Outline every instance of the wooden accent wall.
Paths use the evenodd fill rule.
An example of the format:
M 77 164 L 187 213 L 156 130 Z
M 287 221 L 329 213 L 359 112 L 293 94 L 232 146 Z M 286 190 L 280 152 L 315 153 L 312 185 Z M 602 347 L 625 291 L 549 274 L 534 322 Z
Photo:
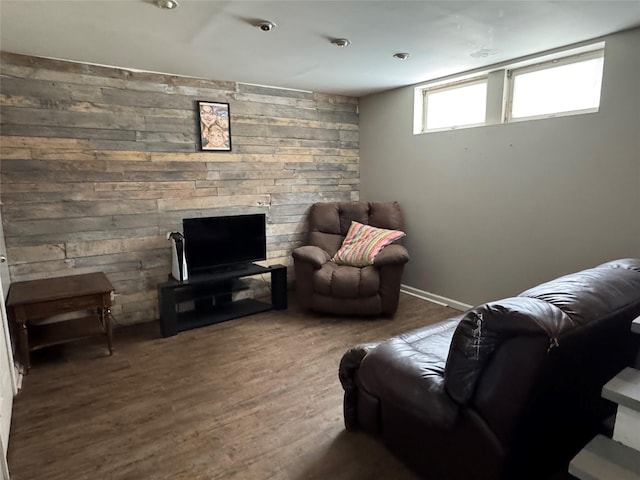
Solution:
M 290 250 L 301 243 L 305 211 L 316 201 L 346 201 L 359 199 L 358 99 L 354 98 L 127 70 L 2 53 L 0 68 L 0 163 L 4 229 L 12 281 L 104 270 L 116 288 L 114 316 L 119 325 L 156 320 L 157 314 L 156 286 L 170 272 L 170 243 L 166 238 L 167 232 L 181 229 L 182 218 L 264 212 L 268 218 L 268 263 L 291 264 Z M 198 152 L 197 100 L 230 103 L 233 152 Z

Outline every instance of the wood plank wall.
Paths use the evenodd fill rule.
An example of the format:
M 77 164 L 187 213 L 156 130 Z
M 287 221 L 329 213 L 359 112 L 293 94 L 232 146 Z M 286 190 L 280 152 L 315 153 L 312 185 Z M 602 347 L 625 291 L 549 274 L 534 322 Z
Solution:
M 103 270 L 117 289 L 113 314 L 119 324 L 139 323 L 157 319 L 156 284 L 166 279 L 170 269 L 170 244 L 166 237 L 167 232 L 181 229 L 182 218 L 262 212 L 267 213 L 268 263 L 291 264 L 290 251 L 301 243 L 306 209 L 316 201 L 346 201 L 359 199 L 359 158 L 357 98 L 141 72 L 18 55 L 2 52 L 0 68 L 0 196 L 11 277 L 13 281 Z M 197 100 L 230 102 L 233 152 L 198 152 Z

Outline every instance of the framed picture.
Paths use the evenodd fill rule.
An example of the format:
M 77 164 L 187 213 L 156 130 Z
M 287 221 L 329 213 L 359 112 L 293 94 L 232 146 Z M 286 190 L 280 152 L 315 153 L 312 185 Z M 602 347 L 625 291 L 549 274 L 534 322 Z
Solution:
M 230 116 L 229 103 L 205 102 L 199 101 L 198 106 L 200 133 L 200 147 L 202 151 L 231 151 Z

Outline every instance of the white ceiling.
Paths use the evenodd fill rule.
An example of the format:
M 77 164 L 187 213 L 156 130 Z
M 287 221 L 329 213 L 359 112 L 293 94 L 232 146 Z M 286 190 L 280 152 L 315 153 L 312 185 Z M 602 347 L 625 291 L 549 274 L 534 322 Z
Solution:
M 0 0 L 0 49 L 10 52 L 181 75 L 358 96 L 436 78 L 591 39 L 624 29 L 640 26 L 640 1 L 421 1 L 381 0 L 213 1 L 179 0 L 179 8 L 161 11 L 152 0 L 86 1 L 64 1 Z M 271 20 L 278 26 L 270 32 L 264 32 L 253 25 L 260 20 Z M 350 38 L 352 45 L 342 48 L 331 45 L 330 38 Z M 409 59 L 402 61 L 391 57 L 396 52 L 410 52 Z M 484 51 L 492 55 L 477 57 Z

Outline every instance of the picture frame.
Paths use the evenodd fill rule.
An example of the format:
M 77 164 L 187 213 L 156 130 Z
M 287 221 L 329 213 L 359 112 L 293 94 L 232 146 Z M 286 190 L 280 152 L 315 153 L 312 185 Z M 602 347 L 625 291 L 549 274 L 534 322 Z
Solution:
M 228 103 L 202 101 L 198 101 L 198 113 L 200 136 L 200 151 L 231 151 L 232 148 L 231 141 L 230 108 Z

